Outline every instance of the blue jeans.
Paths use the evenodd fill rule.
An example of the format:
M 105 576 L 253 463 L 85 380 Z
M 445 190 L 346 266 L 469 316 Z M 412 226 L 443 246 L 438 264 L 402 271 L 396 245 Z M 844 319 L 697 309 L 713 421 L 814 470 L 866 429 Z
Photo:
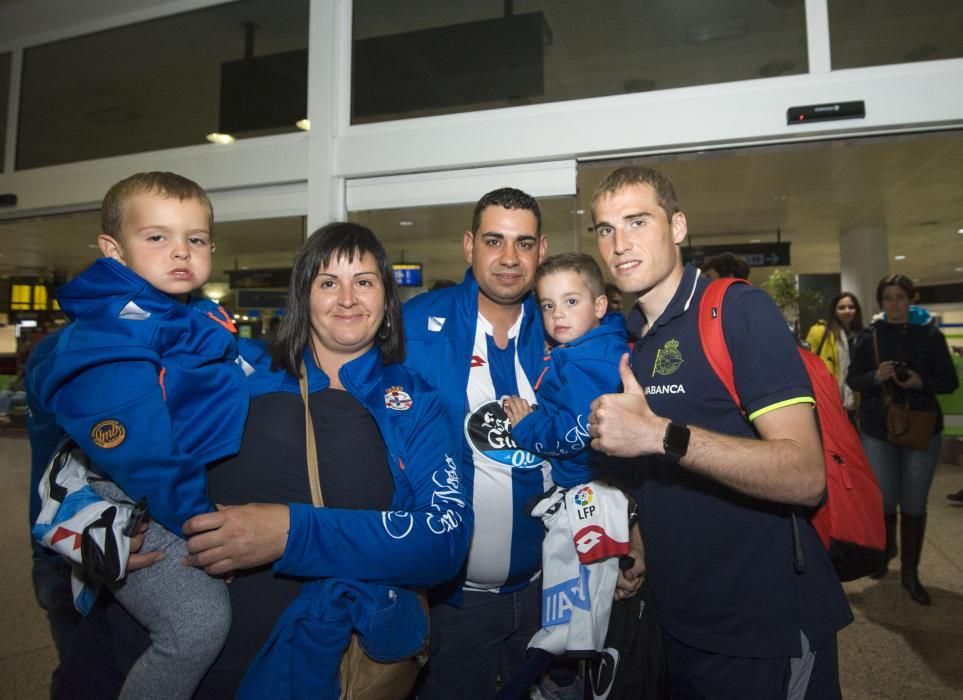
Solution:
M 926 515 L 928 494 L 939 457 L 941 442 L 941 434 L 933 435 L 927 449 L 921 450 L 902 447 L 860 432 L 863 445 L 881 489 L 883 497 L 884 514 L 895 515 L 898 507 L 901 513 L 914 516 Z
M 522 590 L 514 593 L 499 594 L 465 591 L 462 608 L 441 604 L 431 608 L 430 659 L 417 692 L 418 700 L 438 700 L 456 698 L 460 700 L 491 700 L 497 693 L 496 679 L 500 677 L 504 681 L 512 677 L 525 661 L 527 644 L 540 626 L 540 581 L 535 581 Z

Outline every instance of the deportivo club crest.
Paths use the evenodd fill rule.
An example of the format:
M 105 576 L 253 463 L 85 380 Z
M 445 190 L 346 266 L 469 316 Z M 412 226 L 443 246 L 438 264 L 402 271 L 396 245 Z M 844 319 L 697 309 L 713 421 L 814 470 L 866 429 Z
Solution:
M 387 408 L 398 411 L 407 411 L 412 406 L 412 400 L 409 394 L 400 386 L 394 386 L 387 389 L 385 393 L 385 404 Z
M 673 339 L 667 341 L 662 348 L 658 350 L 652 372 L 652 376 L 658 375 L 667 376 L 676 372 L 684 361 L 679 350 L 679 341 Z

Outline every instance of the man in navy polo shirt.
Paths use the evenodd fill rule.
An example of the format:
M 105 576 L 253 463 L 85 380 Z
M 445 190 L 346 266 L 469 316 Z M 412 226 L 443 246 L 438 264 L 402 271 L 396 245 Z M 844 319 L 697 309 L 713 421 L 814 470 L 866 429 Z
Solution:
M 680 246 L 687 234 L 686 216 L 680 211 L 671 182 L 657 170 L 626 166 L 607 175 L 594 195 L 592 209 L 599 250 L 621 291 L 639 296 L 628 325 L 639 332 L 630 363 L 622 359 L 623 394 L 606 394 L 594 402 L 590 422 L 593 448 L 614 456 L 643 458 L 646 478 L 637 494 L 645 549 L 645 568 L 665 642 L 667 687 L 672 697 L 750 698 L 839 698 L 836 632 L 853 620 L 842 587 L 816 534 L 806 518 L 797 519 L 806 565 L 801 573 L 793 566 L 792 511 L 820 503 L 826 480 L 809 381 L 782 316 L 763 291 L 742 285 L 730 288 L 723 303 L 723 328 L 733 361 L 736 386 L 749 414 L 744 419 L 702 353 L 696 315 L 707 281 L 694 266 L 682 264 Z

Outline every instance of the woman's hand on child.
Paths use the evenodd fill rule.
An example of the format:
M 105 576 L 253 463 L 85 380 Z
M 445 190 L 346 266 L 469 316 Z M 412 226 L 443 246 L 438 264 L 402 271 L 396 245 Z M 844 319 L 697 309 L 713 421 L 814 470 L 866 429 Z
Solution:
M 217 506 L 218 511 L 194 516 L 184 524 L 183 528 L 188 537 L 188 550 L 190 554 L 185 559 L 185 564 L 203 568 L 208 574 L 216 576 L 273 562 L 281 558 L 286 547 L 290 520 L 289 508 L 285 505 L 256 503 L 238 506 Z

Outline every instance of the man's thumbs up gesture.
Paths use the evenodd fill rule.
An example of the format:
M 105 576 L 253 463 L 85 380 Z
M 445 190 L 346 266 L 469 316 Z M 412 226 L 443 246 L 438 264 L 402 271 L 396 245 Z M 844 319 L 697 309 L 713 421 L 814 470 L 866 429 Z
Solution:
M 670 421 L 655 414 L 649 407 L 642 388 L 636 379 L 629 365 L 628 354 L 623 354 L 620 360 L 619 370 L 624 392 L 617 394 L 605 394 L 592 401 L 589 419 L 589 433 L 593 439 L 590 447 L 611 456 L 626 457 L 663 453 L 663 438 Z

